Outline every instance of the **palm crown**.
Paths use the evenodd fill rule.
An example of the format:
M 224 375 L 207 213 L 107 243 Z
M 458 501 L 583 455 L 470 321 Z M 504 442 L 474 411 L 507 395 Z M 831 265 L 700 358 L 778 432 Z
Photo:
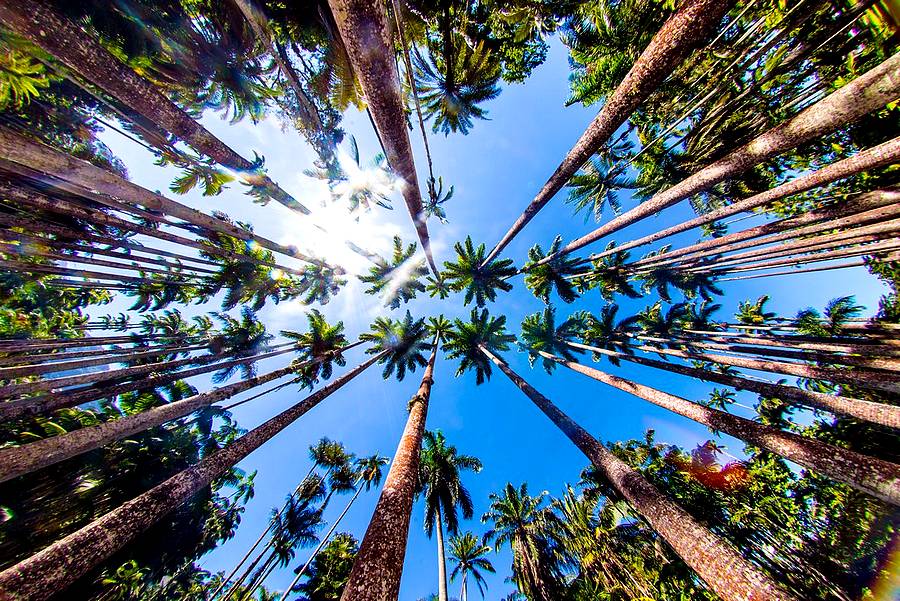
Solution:
M 360 339 L 372 343 L 366 351 L 367 354 L 377 354 L 385 351 L 389 352 L 378 361 L 385 365 L 382 376 L 386 379 L 392 376 L 396 372 L 397 380 L 403 380 L 407 371 L 414 372 L 417 367 L 424 366 L 427 362 L 423 354 L 432 347 L 425 339 L 426 328 L 424 319 L 415 320 L 408 310 L 403 320 L 395 320 L 383 317 L 377 318 L 371 327 L 372 331 L 360 335 Z
M 464 244 L 457 242 L 454 247 L 457 254 L 457 262 L 445 262 L 445 269 L 443 276 L 451 290 L 455 292 L 465 291 L 464 305 L 468 305 L 474 300 L 477 307 L 483 307 L 487 301 L 494 302 L 497 288 L 505 292 L 511 291 L 512 286 L 506 279 L 516 274 L 516 270 L 513 266 L 513 262 L 509 259 L 495 260 L 484 266 L 486 254 L 485 245 L 481 244 L 476 248 L 468 235 Z
M 455 318 L 453 327 L 448 334 L 446 343 L 442 347 L 448 354 L 448 359 L 459 359 L 460 363 L 456 373 L 457 377 L 470 369 L 474 369 L 476 373 L 476 384 L 480 385 L 492 375 L 491 362 L 480 350 L 481 345 L 490 351 L 503 351 L 508 350 L 515 337 L 506 333 L 505 328 L 506 316 L 494 317 L 489 315 L 487 309 L 472 309 L 470 321 L 466 322 Z
M 309 328 L 307 332 L 282 331 L 282 335 L 297 342 L 299 349 L 298 356 L 296 360 L 297 364 L 307 362 L 314 359 L 323 358 L 320 362 L 302 368 L 298 374 L 305 385 L 311 388 L 317 383 L 320 377 L 327 380 L 332 376 L 334 363 L 340 366 L 346 365 L 346 360 L 340 350 L 348 343 L 344 333 L 344 325 L 341 320 L 334 325 L 329 324 L 322 313 L 315 308 L 306 314 Z
M 555 255 L 560 249 L 562 241 L 561 235 L 557 235 L 546 253 L 542 249 L 540 245 L 535 244 L 529 251 L 526 266 L 525 284 L 534 294 L 546 304 L 550 303 L 550 294 L 555 287 L 560 299 L 567 303 L 571 303 L 578 297 L 574 283 L 566 277 L 576 272 L 580 260 L 561 256 L 557 256 L 548 262 L 535 266 L 536 263 L 549 256 Z
M 532 367 L 539 356 L 540 351 L 560 356 L 567 360 L 574 360 L 574 349 L 563 342 L 575 337 L 583 325 L 583 315 L 577 314 L 567 319 L 557 326 L 555 316 L 555 308 L 547 307 L 541 312 L 530 314 L 522 321 L 522 335 L 520 341 L 528 352 Z M 551 373 L 556 366 L 556 362 L 542 357 L 542 365 L 547 373 Z
M 496 573 L 493 565 L 485 556 L 492 551 L 490 547 L 484 544 L 470 531 L 449 539 L 450 556 L 455 563 L 450 575 L 453 580 L 459 575 L 470 574 L 478 587 L 479 592 L 484 596 L 486 587 L 485 579 L 481 572 Z
M 424 435 L 419 472 L 419 491 L 424 500 L 425 510 L 424 526 L 427 534 L 431 535 L 434 529 L 436 517 L 441 515 L 449 532 L 454 533 L 458 530 L 459 519 L 457 508 L 461 510 L 464 519 L 472 518 L 474 509 L 470 494 L 462 484 L 460 478 L 460 471 L 466 469 L 478 472 L 482 467 L 481 462 L 474 456 L 459 454 L 455 446 L 448 444 L 442 432 L 425 431 Z
M 374 265 L 370 269 L 368 275 L 358 276 L 361 281 L 371 285 L 364 291 L 371 295 L 382 294 L 384 305 L 394 310 L 399 307 L 401 303 L 406 303 L 415 298 L 417 293 L 426 291 L 426 285 L 419 280 L 429 273 L 424 259 L 413 260 L 417 246 L 414 242 L 404 248 L 402 241 L 398 235 L 393 237 L 393 253 L 391 259 L 387 260 L 379 256 L 373 260 Z

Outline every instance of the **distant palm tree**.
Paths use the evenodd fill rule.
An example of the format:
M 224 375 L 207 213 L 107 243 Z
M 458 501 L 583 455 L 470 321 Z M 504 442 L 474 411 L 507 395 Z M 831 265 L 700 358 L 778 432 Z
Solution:
M 389 260 L 377 255 L 371 259 L 374 264 L 370 269 L 368 275 L 358 276 L 361 281 L 371 285 L 365 290 L 366 294 L 378 295 L 382 296 L 384 306 L 393 309 L 399 308 L 401 302 L 406 303 L 415 298 L 417 293 L 426 291 L 426 285 L 419 280 L 429 274 L 425 259 L 413 259 L 417 246 L 414 242 L 404 248 L 402 240 L 398 235 L 393 237 L 393 254 Z
M 567 303 L 571 303 L 578 298 L 575 282 L 566 277 L 576 273 L 580 260 L 560 256 L 547 263 L 543 263 L 533 268 L 529 268 L 530 265 L 537 263 L 548 256 L 556 255 L 562 241 L 561 235 L 557 235 L 548 250 L 544 252 L 540 245 L 535 244 L 529 251 L 526 266 L 525 284 L 534 295 L 546 304 L 550 303 L 550 293 L 555 289 L 560 299 Z
M 452 534 L 457 533 L 459 520 L 457 509 L 461 510 L 464 519 L 471 518 L 474 510 L 470 494 L 460 481 L 460 471 L 466 469 L 477 472 L 481 470 L 481 462 L 474 456 L 458 454 L 456 447 L 448 444 L 445 437 L 441 431 L 434 432 L 426 431 L 424 437 L 419 466 L 419 492 L 424 500 L 425 511 L 424 528 L 429 538 L 436 528 L 437 534 L 438 566 L 439 578 L 439 601 L 447 601 L 446 555 L 444 545 L 444 526 Z
M 484 596 L 487 584 L 481 572 L 496 573 L 490 560 L 485 557 L 491 552 L 491 547 L 482 543 L 472 532 L 466 532 L 460 535 L 453 536 L 449 541 L 450 555 L 455 564 L 450 575 L 451 579 L 455 580 L 457 575 L 461 575 L 461 586 L 460 601 L 468 601 L 467 590 L 468 577 L 471 575 L 478 588 L 479 592 Z
M 566 203 L 573 204 L 575 213 L 585 212 L 585 222 L 592 216 L 597 223 L 601 221 L 604 207 L 609 207 L 617 216 L 622 209 L 618 197 L 618 190 L 634 188 L 634 182 L 608 161 L 601 158 L 595 158 L 584 165 L 579 172 L 573 176 L 567 185 L 571 189 Z
M 516 274 L 516 270 L 511 259 L 496 260 L 485 266 L 485 244 L 481 244 L 476 248 L 468 235 L 464 243 L 457 242 L 454 246 L 457 254 L 457 262 L 444 262 L 445 271 L 441 273 L 443 279 L 452 291 L 459 292 L 465 291 L 464 306 L 469 304 L 474 300 L 477 307 L 483 307 L 487 301 L 496 301 L 496 290 L 509 291 L 513 288 L 506 280 Z

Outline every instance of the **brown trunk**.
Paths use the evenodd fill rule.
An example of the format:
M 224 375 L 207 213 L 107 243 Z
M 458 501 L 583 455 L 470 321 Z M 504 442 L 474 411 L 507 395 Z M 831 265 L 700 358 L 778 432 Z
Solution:
M 854 121 L 896 99 L 900 92 L 900 78 L 895 76 L 900 65 L 900 54 L 896 54 L 882 63 L 795 116 L 677 184 L 653 197 L 584 236 L 569 243 L 557 253 L 541 260 L 538 264 L 543 264 L 581 248 L 642 219 L 654 215 L 688 197 L 708 189 L 719 182 L 735 177 L 762 162 Z
M 631 115 L 695 49 L 704 43 L 734 2 L 722 0 L 689 0 L 682 3 L 677 12 L 671 16 L 657 33 L 613 93 L 607 99 L 601 110 L 536 196 L 484 261 L 485 265 L 491 262 L 589 159 Z
M 164 213 L 206 229 L 244 240 L 251 240 L 272 251 L 310 262 L 317 262 L 302 254 L 295 248 L 281 245 L 244 229 L 215 218 L 132 183 L 112 173 L 23 136 L 0 126 L 0 154 L 6 162 L 21 165 L 38 173 L 52 176 L 75 187 L 83 189 L 81 196 L 116 207 L 122 203 Z M 9 4 L 5 3 L 0 6 L 0 15 Z
M 32 601 L 44 600 L 63 591 L 75 581 L 125 546 L 162 518 L 173 511 L 236 464 L 381 358 L 386 353 L 380 353 L 285 411 L 270 419 L 194 466 L 183 471 L 32 556 L 0 573 L 0 599 L 28 599 Z
M 422 440 L 424 434 L 438 344 L 436 336 L 434 347 L 417 392 L 410 401 L 409 416 L 379 499 L 356 558 L 346 586 L 341 597 L 341 601 L 390 601 L 398 598 L 408 536 L 409 524 L 413 500 L 418 480 L 418 473 Z
M 254 164 L 242 157 L 198 123 L 172 102 L 158 89 L 112 55 L 92 36 L 53 10 L 51 5 L 35 0 L 0 3 L 0 20 L 7 27 L 40 46 L 75 72 L 123 105 L 140 115 L 144 120 L 163 128 L 199 152 L 236 171 L 247 181 L 269 189 L 273 198 L 291 209 L 306 213 L 310 212 L 266 176 L 253 172 Z
M 429 265 L 436 277 L 439 273 L 432 255 L 412 150 L 407 130 L 396 62 L 391 41 L 390 28 L 384 3 L 361 0 L 329 0 L 329 5 L 354 70 L 366 99 L 378 134 L 382 142 L 388 163 L 402 180 L 402 193 Z
M 763 244 L 778 242 L 821 231 L 827 228 L 841 229 L 871 222 L 878 222 L 900 214 L 900 192 L 885 190 L 865 194 L 858 198 L 836 206 L 810 212 L 800 216 L 765 224 L 663 253 L 654 257 L 635 261 L 629 265 L 632 267 L 671 263 L 675 259 L 700 258 L 727 251 L 739 250 Z M 810 223 L 816 224 L 804 227 L 798 227 Z
M 0 399 L 11 398 L 24 394 L 38 392 L 46 392 L 67 387 L 123 378 L 131 378 L 158 371 L 162 372 L 186 365 L 206 365 L 228 356 L 220 353 L 177 360 L 130 367 L 120 369 L 24 383 L 7 385 L 0 388 Z M 247 363 L 289 352 L 297 347 L 295 343 L 285 343 L 272 348 L 287 347 L 280 350 L 275 350 L 258 355 L 243 358 L 242 362 Z M 214 371 L 221 368 L 215 364 L 205 368 L 205 372 Z M 0 407 L 5 407 L 4 403 Z
M 754 601 L 791 600 L 796 599 L 748 561 L 732 546 L 715 535 L 646 480 L 635 470 L 620 460 L 551 402 L 511 369 L 505 362 L 482 346 L 481 351 L 576 445 L 611 484 L 712 590 L 725 601 Z
M 900 505 L 900 466 L 895 464 L 761 424 L 692 402 L 677 396 L 612 375 L 576 362 L 568 361 L 541 351 L 540 355 L 575 371 L 638 397 L 718 431 L 724 432 L 750 444 L 770 451 L 891 504 Z
M 686 336 L 693 340 L 713 340 L 733 343 L 803 349 L 815 351 L 862 354 L 867 353 L 872 353 L 878 356 L 892 356 L 900 354 L 900 349 L 894 348 L 887 345 L 879 344 L 863 339 L 859 340 L 847 340 L 843 338 L 838 338 L 833 342 L 823 343 L 817 342 L 812 337 L 796 336 L 781 336 L 777 338 L 770 336 L 762 337 L 730 332 L 720 332 L 696 330 L 684 330 Z

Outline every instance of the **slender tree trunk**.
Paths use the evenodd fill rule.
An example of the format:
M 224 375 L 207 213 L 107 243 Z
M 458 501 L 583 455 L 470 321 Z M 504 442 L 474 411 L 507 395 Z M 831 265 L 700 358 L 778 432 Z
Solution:
M 7 163 L 13 163 L 44 174 L 51 175 L 72 186 L 84 189 L 81 195 L 95 201 L 110 205 L 114 208 L 123 203 L 148 210 L 161 212 L 211 231 L 245 240 L 256 242 L 266 249 L 309 262 L 322 263 L 300 253 L 296 248 L 282 245 L 244 229 L 203 213 L 141 187 L 90 163 L 65 154 L 30 139 L 4 127 L 0 127 L 0 154 Z M 0 17 L 9 3 L 0 5 Z
M 405 111 L 402 100 L 398 73 L 385 6 L 382 2 L 371 2 L 364 0 L 329 0 L 330 7 L 350 60 L 368 104 L 377 132 L 382 142 L 388 163 L 403 181 L 402 193 L 430 268 L 435 276 L 440 275 L 432 255 L 410 140 L 406 126 Z
M 238 154 L 173 103 L 158 89 L 112 55 L 91 35 L 58 13 L 48 4 L 35 0 L 21 0 L 0 5 L 0 18 L 7 27 L 40 46 L 79 75 L 150 123 L 158 125 L 199 152 L 236 171 L 248 182 L 268 188 L 272 197 L 289 208 L 305 213 L 310 212 L 306 208 L 266 176 L 255 172 L 255 165 Z
M 737 550 L 711 532 L 689 514 L 670 500 L 636 471 L 620 460 L 551 402 L 511 369 L 503 360 L 481 345 L 480 350 L 488 358 L 572 441 L 612 485 L 713 591 L 725 601 L 795 600 L 793 596 L 739 554 Z
M 900 52 L 805 110 L 680 182 L 591 232 L 569 243 L 558 252 L 546 257 L 532 266 L 544 264 L 577 250 L 627 226 L 663 210 L 722 181 L 735 177 L 762 162 L 854 121 L 896 99 L 900 92 L 900 78 L 896 77 L 900 62 Z
M 460 601 L 467 601 L 467 574 L 468 574 L 465 570 L 462 575 L 462 579 L 460 597 Z
M 436 511 L 436 527 L 437 549 L 438 569 L 439 601 L 449 601 L 446 568 L 446 557 L 444 540 L 443 523 L 439 506 Z
M 408 535 L 410 516 L 417 483 L 422 439 L 424 433 L 439 338 L 435 337 L 433 350 L 423 375 L 419 389 L 410 401 L 409 416 L 379 499 L 354 563 L 347 583 L 340 601 L 390 601 L 398 598 Z
M 900 466 L 895 464 L 771 427 L 721 411 L 709 408 L 665 392 L 627 380 L 575 362 L 569 361 L 541 351 L 540 355 L 584 375 L 619 389 L 702 424 L 712 429 L 724 432 L 748 443 L 770 451 L 891 504 L 900 505 Z
M 696 48 L 704 43 L 734 2 L 726 0 L 689 0 L 682 3 L 676 13 L 670 17 L 654 37 L 613 93 L 608 97 L 601 110 L 536 196 L 484 261 L 484 265 L 490 263 L 569 180 L 630 116 Z
M 831 395 L 802 389 L 796 387 L 757 381 L 742 377 L 723 374 L 711 371 L 608 350 L 567 341 L 566 344 L 574 348 L 591 351 L 631 362 L 706 381 L 727 385 L 738 390 L 745 390 L 814 408 L 894 428 L 900 428 L 900 407 L 883 403 L 872 402 L 839 395 Z
M 0 573 L 0 598 L 43 600 L 68 588 L 71 584 L 119 550 L 228 470 L 385 355 L 381 352 L 290 408 L 265 422 L 222 449 L 205 458 L 194 466 L 183 471 L 30 557 Z
M 361 479 L 357 481 L 357 489 L 351 499 L 323 537 L 306 562 L 300 569 L 294 579 L 281 596 L 281 599 L 286 600 L 293 589 L 305 573 L 323 547 L 324 547 L 337 527 L 346 515 L 353 504 L 358 497 L 362 490 Z

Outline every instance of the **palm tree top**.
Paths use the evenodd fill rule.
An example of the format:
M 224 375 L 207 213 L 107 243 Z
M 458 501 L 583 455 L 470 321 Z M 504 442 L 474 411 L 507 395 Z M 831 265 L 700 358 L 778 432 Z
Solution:
M 374 454 L 367 456 L 358 458 L 355 463 L 356 470 L 359 478 L 367 491 L 373 487 L 377 487 L 381 482 L 383 475 L 382 468 L 390 463 L 390 458 Z
M 344 323 L 340 321 L 333 325 L 329 324 L 324 315 L 318 309 L 312 309 L 306 315 L 308 323 L 308 332 L 297 332 L 284 330 L 280 333 L 287 338 L 296 341 L 298 346 L 298 355 L 294 364 L 304 363 L 311 360 L 324 357 L 323 361 L 305 367 L 298 371 L 298 375 L 305 386 L 311 388 L 317 383 L 320 377 L 326 380 L 332 376 L 334 363 L 340 366 L 346 365 L 346 359 L 340 349 L 347 345 L 347 340 L 344 334 Z
M 461 510 L 463 518 L 468 519 L 472 517 L 474 509 L 470 493 L 461 483 L 460 472 L 467 469 L 477 473 L 483 468 L 480 460 L 470 455 L 459 454 L 455 446 L 448 444 L 444 434 L 440 430 L 424 432 L 419 473 L 419 492 L 424 498 L 425 512 L 424 529 L 430 537 L 434 530 L 436 515 L 440 513 L 449 532 L 454 533 L 458 530 L 459 520 L 457 507 Z
M 401 302 L 406 303 L 415 298 L 417 293 L 426 291 L 426 285 L 420 279 L 430 273 L 423 258 L 413 259 L 418 245 L 414 242 L 404 247 L 400 236 L 393 236 L 393 252 L 390 260 L 377 256 L 371 260 L 375 263 L 370 269 L 368 275 L 357 276 L 361 281 L 371 285 L 364 292 L 374 295 L 380 294 L 383 298 L 384 306 L 394 309 L 399 308 Z
M 425 366 L 427 362 L 423 353 L 431 349 L 430 342 L 426 340 L 426 327 L 424 318 L 420 319 L 414 319 L 408 310 L 402 321 L 379 316 L 371 326 L 371 331 L 360 335 L 360 339 L 372 343 L 366 351 L 367 354 L 377 354 L 385 351 L 389 352 L 378 361 L 385 365 L 382 376 L 386 379 L 395 374 L 398 380 L 403 380 L 407 371 L 414 372 L 417 367 Z
M 490 360 L 479 350 L 482 345 L 490 351 L 504 351 L 509 349 L 511 343 L 515 341 L 515 337 L 507 333 L 505 329 L 506 316 L 494 317 L 489 315 L 487 309 L 472 309 L 469 322 L 465 322 L 457 318 L 454 322 L 453 328 L 448 332 L 446 342 L 442 348 L 448 355 L 449 359 L 460 359 L 460 364 L 456 372 L 457 376 L 462 375 L 466 370 L 474 369 L 476 374 L 476 384 L 481 385 L 485 380 L 490 378 L 492 372 Z
M 491 552 L 491 548 L 483 543 L 476 535 L 468 531 L 452 537 L 449 541 L 450 556 L 455 564 L 450 575 L 451 579 L 455 580 L 458 575 L 470 574 L 478 587 L 480 594 L 484 597 L 487 584 L 481 572 L 495 573 L 495 569 L 490 560 L 485 557 Z
M 578 271 L 581 260 L 576 258 L 570 258 L 566 255 L 556 256 L 562 246 L 562 236 L 557 234 L 550 247 L 545 253 L 540 245 L 536 244 L 529 250 L 525 269 L 526 273 L 525 284 L 534 295 L 546 304 L 550 303 L 550 293 L 555 289 L 560 299 L 567 303 L 571 303 L 578 298 L 575 282 L 567 278 Z M 534 265 L 549 256 L 556 257 L 546 263 Z
M 457 256 L 457 262 L 444 262 L 445 271 L 441 275 L 452 292 L 465 292 L 464 305 L 468 305 L 474 300 L 477 307 L 483 307 L 487 302 L 496 300 L 497 289 L 507 292 L 513 288 L 506 280 L 517 273 L 511 259 L 497 259 L 484 266 L 486 251 L 484 243 L 475 246 L 468 235 L 464 243 L 457 242 L 454 246 Z
M 522 332 L 520 342 L 529 355 L 529 360 L 532 366 L 539 357 L 540 350 L 570 360 L 574 360 L 574 353 L 584 351 L 577 351 L 563 342 L 578 336 L 584 325 L 585 315 L 581 313 L 577 313 L 556 326 L 555 307 L 546 307 L 543 311 L 527 315 L 521 324 Z M 551 373 L 557 365 L 554 361 L 542 357 L 542 365 L 547 373 Z

